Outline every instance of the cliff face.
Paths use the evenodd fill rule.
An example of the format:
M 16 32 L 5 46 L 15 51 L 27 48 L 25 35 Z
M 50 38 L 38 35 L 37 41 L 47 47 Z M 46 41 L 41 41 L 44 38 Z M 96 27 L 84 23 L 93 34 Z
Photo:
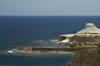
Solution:
M 82 33 L 80 34 L 85 33 L 91 33 L 89 34 L 93 33 L 91 34 L 96 34 L 100 33 L 100 29 L 99 29 L 92 23 L 88 23 L 84 26 L 86 27 L 80 31 L 76 32 L 78 33 Z
M 100 43 L 99 39 L 100 41 L 100 29 L 99 29 L 92 23 L 87 23 L 85 27 L 85 28 L 80 31 L 79 31 L 75 34 L 70 34 L 60 35 L 60 40 L 61 38 L 60 42 L 63 43 L 76 41 L 78 43 L 87 43 L 85 42 L 94 43 Z

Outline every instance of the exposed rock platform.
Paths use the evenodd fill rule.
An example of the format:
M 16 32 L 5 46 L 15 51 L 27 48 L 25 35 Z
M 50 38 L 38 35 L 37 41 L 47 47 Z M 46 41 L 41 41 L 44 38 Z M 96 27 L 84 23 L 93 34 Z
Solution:
M 68 53 L 73 54 L 73 51 L 84 49 L 87 49 L 85 48 L 92 49 L 96 47 L 89 47 L 77 48 L 36 48 L 32 47 L 34 48 L 20 48 L 13 51 L 11 52 L 14 53 L 23 53 L 27 54 L 32 53 L 37 53 L 50 52 L 70 52 Z

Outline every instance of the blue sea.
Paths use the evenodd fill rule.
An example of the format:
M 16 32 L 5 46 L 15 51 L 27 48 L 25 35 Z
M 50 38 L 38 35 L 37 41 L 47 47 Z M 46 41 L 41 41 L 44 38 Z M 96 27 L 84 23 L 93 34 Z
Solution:
M 11 54 L 7 53 L 7 51 L 22 47 L 29 47 L 33 46 L 38 47 L 45 47 L 43 46 L 50 47 L 66 47 L 63 45 L 59 45 L 57 42 L 58 37 L 59 39 L 59 35 L 64 34 L 73 34 L 80 30 L 84 28 L 86 23 L 94 23 L 99 29 L 100 27 L 100 16 L 0 16 L 0 66 L 59 66 L 66 65 L 66 63 L 72 59 L 73 55 L 59 54 L 27 54 Z

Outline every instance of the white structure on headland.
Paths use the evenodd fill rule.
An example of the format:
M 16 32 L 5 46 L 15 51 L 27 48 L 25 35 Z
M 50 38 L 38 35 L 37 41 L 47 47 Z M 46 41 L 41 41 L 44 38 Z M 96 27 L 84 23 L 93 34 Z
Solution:
M 99 29 L 92 23 L 87 23 L 85 27 L 85 28 L 80 31 L 79 31 L 75 34 L 70 34 L 60 35 L 60 39 L 59 40 L 61 43 L 72 42 L 74 41 L 78 43 L 88 43 L 86 42 L 93 43 L 100 43 L 100 29 Z

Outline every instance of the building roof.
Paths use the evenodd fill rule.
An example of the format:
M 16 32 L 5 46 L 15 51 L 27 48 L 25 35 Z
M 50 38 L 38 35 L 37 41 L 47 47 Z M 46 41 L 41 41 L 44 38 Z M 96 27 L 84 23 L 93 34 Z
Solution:
M 84 26 L 86 27 L 80 31 L 76 32 L 79 33 L 100 33 L 100 29 L 99 29 L 92 23 L 88 23 Z

